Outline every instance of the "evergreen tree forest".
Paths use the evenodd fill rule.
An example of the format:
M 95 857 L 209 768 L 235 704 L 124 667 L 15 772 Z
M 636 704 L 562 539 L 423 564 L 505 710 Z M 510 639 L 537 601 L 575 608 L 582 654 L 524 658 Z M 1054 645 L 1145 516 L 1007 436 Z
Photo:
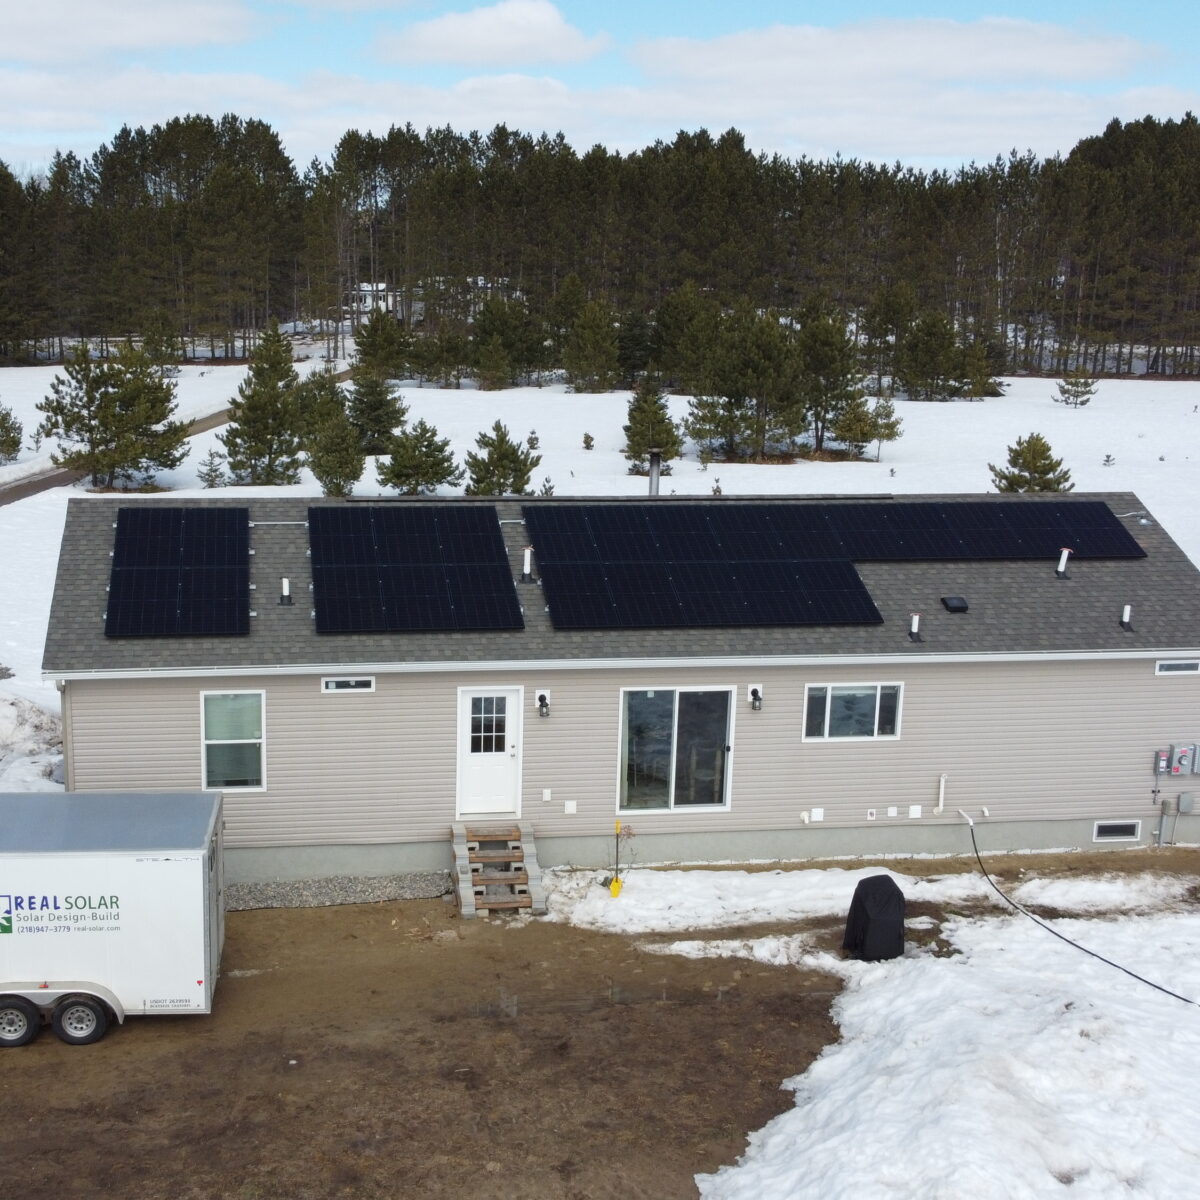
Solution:
M 260 120 L 190 115 L 148 128 L 125 128 L 86 158 L 59 153 L 43 175 L 21 180 L 0 162 L 0 361 L 64 356 L 69 342 L 84 336 L 104 349 L 129 337 L 170 336 L 182 351 L 246 358 L 269 321 L 302 320 L 340 339 L 385 297 L 405 335 L 386 349 L 429 377 L 455 380 L 478 365 L 472 323 L 488 301 L 485 369 L 496 381 L 560 367 L 570 345 L 585 377 L 638 371 L 663 339 L 658 319 L 681 320 L 668 299 L 689 286 L 706 306 L 814 314 L 845 323 L 870 356 L 863 373 L 896 376 L 895 350 L 916 321 L 926 339 L 950 331 L 959 350 L 996 372 L 1200 374 L 1200 122 L 1190 113 L 1178 120 L 1115 121 L 1059 158 L 1014 152 L 954 171 L 754 154 L 736 130 L 685 132 L 632 153 L 572 148 L 561 135 L 531 135 L 499 125 L 486 134 L 397 125 L 381 136 L 348 131 L 324 161 L 293 165 L 274 130 Z M 667 378 L 686 348 L 673 343 L 651 364 Z M 599 347 L 600 312 L 620 315 Z M 593 322 L 571 340 L 581 312 Z

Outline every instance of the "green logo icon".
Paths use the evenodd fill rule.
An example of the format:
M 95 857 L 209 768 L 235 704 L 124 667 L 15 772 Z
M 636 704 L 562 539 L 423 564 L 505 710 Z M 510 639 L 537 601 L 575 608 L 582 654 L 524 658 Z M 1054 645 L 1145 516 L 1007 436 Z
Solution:
M 11 896 L 5 895 L 0 895 L 0 935 L 13 933 L 13 926 L 12 903 Z

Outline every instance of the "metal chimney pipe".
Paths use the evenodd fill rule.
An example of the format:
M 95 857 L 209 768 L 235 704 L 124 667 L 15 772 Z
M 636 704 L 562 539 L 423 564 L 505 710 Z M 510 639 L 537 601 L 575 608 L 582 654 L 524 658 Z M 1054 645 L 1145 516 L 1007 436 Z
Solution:
M 659 495 L 662 453 L 661 448 L 650 448 L 648 452 L 649 456 L 649 495 L 653 497 Z

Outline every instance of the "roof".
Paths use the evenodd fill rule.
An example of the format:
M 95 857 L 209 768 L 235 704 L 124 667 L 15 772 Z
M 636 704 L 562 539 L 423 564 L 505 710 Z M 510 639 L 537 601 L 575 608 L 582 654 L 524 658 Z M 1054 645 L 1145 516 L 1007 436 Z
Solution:
M 1172 655 L 1200 653 L 1200 573 L 1131 492 L 1037 496 L 771 497 L 655 498 L 654 505 L 807 504 L 987 501 L 1030 504 L 1104 501 L 1146 553 L 1145 558 L 1071 561 L 1068 579 L 1057 579 L 1054 561 L 863 562 L 855 565 L 884 622 L 876 625 L 676 629 L 554 630 L 533 562 L 535 581 L 516 583 L 525 629 L 387 634 L 317 634 L 309 597 L 312 578 L 306 522 L 309 506 L 362 503 L 308 498 L 76 498 L 68 506 L 43 664 L 47 676 L 177 674 L 289 670 L 495 668 L 517 664 L 557 666 L 654 661 L 704 662 L 843 657 L 916 659 L 947 656 Z M 104 617 L 117 507 L 140 504 L 249 508 L 253 615 L 248 636 L 105 638 Z M 527 535 L 521 508 L 530 505 L 631 503 L 628 497 L 610 500 L 523 499 L 371 499 L 370 504 L 482 504 L 497 509 L 514 579 L 520 580 Z M 297 604 L 277 604 L 281 577 L 288 577 Z M 965 596 L 968 612 L 947 612 L 942 596 Z M 921 641 L 909 639 L 910 615 L 921 613 Z M 1132 631 L 1120 627 L 1123 606 L 1133 606 Z
M 0 794 L 0 854 L 183 851 L 206 852 L 220 803 L 219 792 L 110 793 L 104 792 L 71 793 L 30 792 Z

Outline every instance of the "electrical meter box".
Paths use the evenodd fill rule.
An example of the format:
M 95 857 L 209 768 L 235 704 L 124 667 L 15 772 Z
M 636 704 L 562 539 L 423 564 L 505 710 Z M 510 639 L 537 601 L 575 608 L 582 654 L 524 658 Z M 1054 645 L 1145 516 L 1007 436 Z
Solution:
M 1171 750 L 1168 748 L 1154 751 L 1154 758 L 1153 773 L 1156 775 L 1162 775 L 1170 773 Z
M 1175 745 L 1171 746 L 1170 773 L 1173 775 L 1188 774 L 1192 773 L 1195 759 L 1195 745 L 1190 743 L 1185 745 Z

